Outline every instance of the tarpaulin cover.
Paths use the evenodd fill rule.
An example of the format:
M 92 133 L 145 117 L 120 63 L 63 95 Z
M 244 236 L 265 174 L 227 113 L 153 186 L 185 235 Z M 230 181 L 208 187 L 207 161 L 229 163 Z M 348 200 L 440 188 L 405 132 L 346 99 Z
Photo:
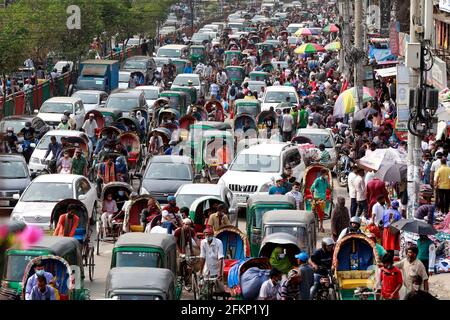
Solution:
M 261 286 L 265 281 L 269 279 L 270 270 L 266 269 L 260 269 L 256 267 L 252 267 L 243 274 L 241 278 L 241 287 L 243 298 L 246 300 L 254 300 L 258 298 Z

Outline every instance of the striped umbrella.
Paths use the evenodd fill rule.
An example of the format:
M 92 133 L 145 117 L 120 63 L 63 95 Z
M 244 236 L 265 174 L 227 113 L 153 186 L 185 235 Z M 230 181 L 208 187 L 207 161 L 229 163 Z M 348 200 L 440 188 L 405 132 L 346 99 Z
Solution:
M 325 48 L 328 51 L 338 51 L 340 50 L 342 46 L 341 47 L 341 42 L 339 41 L 334 41 L 336 42 L 332 42 L 326 45 Z
M 327 51 L 321 46 L 317 44 L 313 43 L 305 43 L 298 47 L 294 50 L 294 53 L 299 54 L 311 54 L 319 52 L 323 52 Z
M 334 24 L 330 24 L 326 26 L 322 29 L 322 32 L 327 33 L 335 33 L 339 32 L 339 28 Z
M 336 117 L 344 117 L 345 114 L 353 113 L 355 111 L 355 107 L 357 103 L 357 91 L 355 86 L 351 88 L 346 90 L 339 95 L 335 103 L 333 115 Z M 363 102 L 371 101 L 375 95 L 374 89 L 366 87 L 363 87 Z
M 299 37 L 302 36 L 309 36 L 313 35 L 313 33 L 310 29 L 306 28 L 300 28 L 295 32 L 295 36 Z

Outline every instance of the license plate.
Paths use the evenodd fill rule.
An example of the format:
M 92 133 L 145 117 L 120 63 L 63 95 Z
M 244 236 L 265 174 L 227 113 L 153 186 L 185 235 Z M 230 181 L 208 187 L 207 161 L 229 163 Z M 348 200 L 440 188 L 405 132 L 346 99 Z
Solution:
M 10 203 L 9 200 L 0 200 L 0 206 L 9 206 Z
M 237 197 L 237 202 L 242 203 L 248 202 L 247 201 L 248 196 L 237 196 L 236 199 Z

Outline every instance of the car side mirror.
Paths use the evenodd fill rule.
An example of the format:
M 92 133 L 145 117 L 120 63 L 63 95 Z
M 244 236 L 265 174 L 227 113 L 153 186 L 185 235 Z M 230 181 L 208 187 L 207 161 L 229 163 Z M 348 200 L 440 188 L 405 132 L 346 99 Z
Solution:
M 153 57 L 156 57 L 156 53 L 154 51 L 152 54 Z
M 36 144 L 35 143 L 31 143 L 30 146 L 31 148 L 35 148 L 36 146 Z
M 20 198 L 20 194 L 13 194 L 13 200 L 19 200 Z
M 78 196 L 78 200 L 83 201 L 85 201 L 87 198 L 87 196 L 83 194 Z

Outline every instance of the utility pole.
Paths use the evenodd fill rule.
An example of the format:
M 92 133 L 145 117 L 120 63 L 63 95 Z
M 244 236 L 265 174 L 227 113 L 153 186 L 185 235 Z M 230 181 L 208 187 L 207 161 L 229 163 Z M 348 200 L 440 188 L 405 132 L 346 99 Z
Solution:
M 363 37 L 362 26 L 363 4 L 363 0 L 355 0 L 355 38 L 354 40 L 355 44 L 355 48 L 359 50 L 363 50 Z M 360 60 L 354 66 L 354 81 L 357 92 L 358 110 L 362 110 L 363 84 L 363 77 L 364 71 L 363 73 L 364 60 Z
M 407 151 L 408 149 L 407 162 L 407 192 L 408 196 L 407 215 L 408 218 L 412 218 L 416 209 L 419 190 L 418 191 L 419 171 L 419 156 L 421 142 L 419 138 L 415 136 L 410 132 L 408 132 Z M 416 33 L 416 24 L 420 16 L 421 18 L 420 11 L 419 0 L 410 0 L 410 43 L 417 43 L 419 40 Z M 409 72 L 410 78 L 410 88 L 413 89 L 417 88 L 419 83 L 420 70 L 416 69 L 410 68 Z M 409 104 L 412 105 L 411 101 Z
M 350 35 L 350 0 L 341 0 L 341 4 L 342 4 L 341 8 L 342 20 L 343 27 L 342 28 L 342 46 L 343 50 L 340 51 L 339 69 L 343 75 L 349 80 L 349 76 L 350 72 L 349 71 L 348 64 L 345 60 L 345 48 L 349 48 L 351 46 Z

